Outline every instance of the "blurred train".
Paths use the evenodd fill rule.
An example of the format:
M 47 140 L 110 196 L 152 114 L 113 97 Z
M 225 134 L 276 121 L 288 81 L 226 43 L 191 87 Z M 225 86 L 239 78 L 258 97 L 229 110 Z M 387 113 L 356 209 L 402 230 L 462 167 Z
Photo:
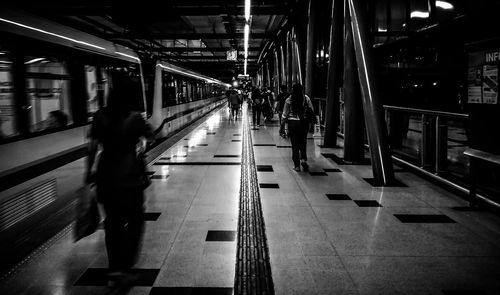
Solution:
M 136 101 L 135 107 L 155 127 L 168 120 L 159 136 L 166 137 L 224 103 L 223 96 L 229 85 L 222 82 L 166 62 L 157 62 L 154 69 L 147 69 L 155 75 L 145 83 L 140 59 L 132 50 L 77 30 L 38 17 L 15 11 L 1 10 L 0 15 L 0 241 L 0 251 L 5 255 L 4 249 L 15 249 L 24 241 L 47 238 L 69 222 L 63 213 L 74 202 L 75 190 L 82 184 L 87 132 L 94 113 L 101 108 L 106 106 L 109 93 L 114 86 L 113 79 L 114 75 L 126 76 L 134 86 Z M 60 227 L 50 227 L 53 231 L 39 228 L 59 218 Z M 34 237 L 37 227 L 40 232 Z

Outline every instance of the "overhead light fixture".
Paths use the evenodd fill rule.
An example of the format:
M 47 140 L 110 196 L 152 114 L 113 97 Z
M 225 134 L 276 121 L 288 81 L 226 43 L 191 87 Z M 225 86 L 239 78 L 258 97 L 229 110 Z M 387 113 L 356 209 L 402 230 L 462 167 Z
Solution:
M 246 22 L 249 22 L 250 18 L 250 5 L 251 0 L 245 0 L 245 18 Z
M 419 11 L 412 11 L 410 15 L 411 18 L 429 18 L 429 12 Z
M 454 7 L 451 3 L 444 1 L 436 1 L 435 4 L 435 6 L 443 9 L 449 10 L 454 8 Z
M 247 70 L 248 50 L 249 39 L 250 27 L 250 19 L 251 15 L 250 14 L 251 0 L 245 0 L 245 17 L 244 38 L 244 75 L 247 75 Z
M 107 50 L 103 47 L 99 46 L 86 42 L 81 41 L 61 35 L 57 34 L 47 31 L 30 26 L 26 25 L 6 19 L 2 18 L 0 18 L 0 22 L 1 21 L 18 26 L 35 31 L 67 40 L 73 42 L 88 46 L 99 49 L 103 50 Z
M 31 64 L 45 60 L 45 58 L 35 58 L 33 59 L 32 59 L 24 63 L 26 65 Z
M 249 34 L 249 24 L 247 23 L 244 28 L 244 73 L 246 76 L 247 72 L 247 66 L 248 52 Z

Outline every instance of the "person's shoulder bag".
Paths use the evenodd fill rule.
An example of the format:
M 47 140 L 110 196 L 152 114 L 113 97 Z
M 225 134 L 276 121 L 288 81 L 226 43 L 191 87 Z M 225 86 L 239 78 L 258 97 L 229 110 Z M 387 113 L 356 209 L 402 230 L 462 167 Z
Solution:
M 309 105 L 307 102 L 307 98 L 304 98 L 304 109 L 303 116 L 302 120 L 303 120 L 308 123 L 315 123 L 316 121 L 316 116 L 314 111 Z

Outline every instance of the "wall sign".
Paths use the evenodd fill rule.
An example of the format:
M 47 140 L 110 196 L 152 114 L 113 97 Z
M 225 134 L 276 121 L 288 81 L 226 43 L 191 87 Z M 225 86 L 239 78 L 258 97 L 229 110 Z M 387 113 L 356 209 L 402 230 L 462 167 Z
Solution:
M 475 52 L 469 54 L 468 75 L 468 103 L 479 104 L 497 104 L 498 100 L 498 83 L 499 85 L 498 68 L 500 65 L 500 50 L 490 50 Z

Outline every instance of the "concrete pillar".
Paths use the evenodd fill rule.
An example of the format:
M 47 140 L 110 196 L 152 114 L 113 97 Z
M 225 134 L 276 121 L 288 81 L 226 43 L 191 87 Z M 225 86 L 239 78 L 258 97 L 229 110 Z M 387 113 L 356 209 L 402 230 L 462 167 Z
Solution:
M 375 79 L 375 71 L 372 53 L 372 48 L 369 42 L 369 33 L 368 18 L 366 12 L 365 2 L 357 0 L 348 0 L 349 11 L 351 18 L 351 24 L 350 28 L 352 29 L 359 78 L 363 102 L 363 108 L 365 117 L 370 150 L 373 174 L 376 185 L 391 185 L 394 181 L 394 175 L 392 163 L 391 154 L 388 143 L 388 137 L 383 113 L 383 109 Z
M 287 86 L 289 91 L 291 92 L 292 87 L 293 83 L 293 79 L 292 62 L 293 53 L 292 46 L 291 33 L 290 30 L 287 34 L 287 53 L 286 57 L 287 73 Z
M 291 60 L 291 69 L 292 85 L 298 82 L 297 77 L 297 66 L 298 68 L 297 60 L 298 56 L 297 55 L 296 45 L 295 41 L 296 41 L 295 31 L 293 27 L 290 33 L 290 40 Z
M 313 80 L 315 67 L 316 49 L 316 29 L 317 23 L 319 19 L 318 14 L 318 10 L 321 8 L 318 6 L 319 0 L 309 0 L 308 18 L 307 37 L 306 65 L 305 72 L 305 93 L 312 99 L 314 94 L 313 87 Z
M 279 93 L 279 86 L 281 85 L 282 81 L 281 82 L 279 55 L 279 47 L 276 43 L 275 49 L 273 51 L 273 58 L 274 62 L 273 66 L 274 72 L 274 86 L 273 90 L 276 95 Z
M 344 160 L 348 162 L 357 163 L 362 162 L 364 158 L 364 127 L 363 108 L 361 96 L 360 87 L 357 71 L 356 60 L 354 50 L 352 30 L 348 27 L 350 23 L 350 19 L 347 13 L 345 17 L 346 27 L 347 27 L 344 42 L 344 92 L 345 120 L 344 143 Z
M 280 64 L 281 75 L 279 76 L 281 77 L 280 82 L 281 84 L 279 85 L 287 85 L 287 80 L 286 63 L 285 55 L 287 54 L 285 53 L 286 47 L 286 42 L 285 42 L 280 45 L 280 50 L 279 54 Z
M 329 59 L 327 83 L 327 95 L 325 115 L 325 132 L 323 145 L 326 147 L 336 147 L 337 143 L 337 133 L 339 122 L 340 113 L 339 100 L 340 91 L 343 81 L 343 53 L 344 20 L 345 0 L 332 0 L 332 15 L 330 33 L 329 55 Z
M 295 83 L 299 83 L 304 86 L 304 79 L 303 75 L 304 67 L 304 62 L 300 49 L 300 40 L 297 34 L 296 30 L 293 30 L 293 47 L 294 51 L 295 79 Z
M 271 62 L 270 58 L 266 61 L 265 65 L 266 77 L 266 87 L 271 87 L 272 85 L 272 79 L 270 73 L 271 75 L 270 62 Z

